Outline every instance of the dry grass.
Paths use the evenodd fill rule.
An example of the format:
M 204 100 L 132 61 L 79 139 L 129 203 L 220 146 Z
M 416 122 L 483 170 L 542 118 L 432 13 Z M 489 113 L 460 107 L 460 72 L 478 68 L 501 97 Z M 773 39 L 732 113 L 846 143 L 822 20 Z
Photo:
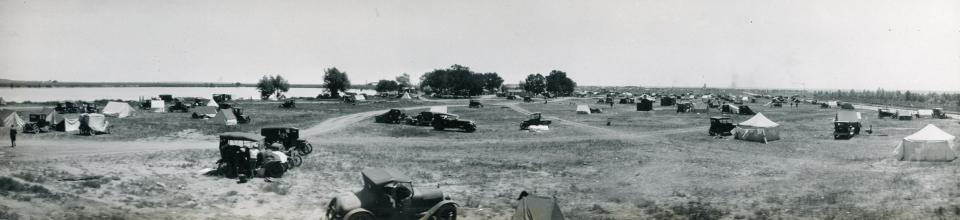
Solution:
M 503 219 L 512 214 L 515 196 L 522 190 L 557 197 L 564 212 L 572 219 L 876 219 L 960 218 L 960 170 L 956 162 L 942 163 L 902 162 L 893 160 L 890 155 L 898 140 L 930 122 L 953 134 L 960 133 L 957 121 L 925 119 L 910 121 L 877 120 L 869 116 L 864 125 L 873 125 L 876 134 L 858 136 L 850 140 L 832 140 L 830 122 L 834 110 L 822 110 L 814 106 L 776 109 L 754 108 L 781 124 L 783 139 L 766 144 L 713 138 L 706 135 L 707 118 L 712 115 L 676 114 L 671 109 L 652 113 L 637 113 L 626 105 L 601 115 L 575 115 L 569 103 L 521 104 L 525 108 L 572 121 L 633 134 L 637 137 L 600 135 L 590 128 L 559 123 L 542 133 L 519 132 L 516 125 L 525 115 L 489 105 L 484 109 L 450 108 L 450 112 L 478 121 L 480 129 L 474 133 L 432 131 L 429 127 L 377 124 L 369 120 L 343 131 L 311 138 L 318 151 L 305 158 L 303 166 L 290 172 L 276 184 L 255 180 L 247 184 L 237 184 L 232 180 L 193 174 L 198 170 L 212 166 L 218 154 L 213 150 L 185 150 L 22 162 L 0 170 L 32 184 L 40 184 L 50 189 L 65 190 L 80 198 L 95 198 L 103 202 L 90 205 L 83 213 L 100 213 L 104 210 L 136 210 L 140 217 L 225 218 L 251 216 L 296 216 L 317 215 L 331 197 L 360 188 L 359 171 L 366 167 L 395 167 L 413 178 L 417 187 L 441 187 L 463 206 L 461 217 L 467 219 Z M 75 183 L 51 182 L 64 174 L 118 176 L 95 187 L 76 187 Z M 603 126 L 608 115 L 622 117 L 612 127 Z M 335 115 L 348 112 L 323 111 L 313 109 Z M 748 117 L 736 116 L 738 122 Z

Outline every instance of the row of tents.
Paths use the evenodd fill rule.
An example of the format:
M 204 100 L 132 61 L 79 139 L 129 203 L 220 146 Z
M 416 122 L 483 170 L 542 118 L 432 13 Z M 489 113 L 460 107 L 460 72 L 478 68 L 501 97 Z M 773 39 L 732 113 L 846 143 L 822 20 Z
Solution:
M 52 130 L 66 132 L 78 132 L 91 134 L 100 133 L 108 133 L 109 125 L 105 115 L 93 113 L 73 114 L 57 114 L 56 111 L 41 110 L 38 113 L 46 116 L 46 120 L 51 122 Z M 0 124 L 1 128 L 0 135 L 9 135 L 9 129 L 14 128 L 21 131 L 27 123 L 18 111 L 4 109 L 0 111 Z

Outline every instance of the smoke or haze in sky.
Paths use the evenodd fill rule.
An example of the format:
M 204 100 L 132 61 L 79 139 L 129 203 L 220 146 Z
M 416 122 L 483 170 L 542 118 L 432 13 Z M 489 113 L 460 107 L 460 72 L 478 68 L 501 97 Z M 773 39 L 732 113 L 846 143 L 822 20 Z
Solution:
M 581 85 L 726 86 L 780 88 L 827 88 L 943 90 L 957 91 L 960 86 L 960 0 L 820 0 L 798 1 L 790 0 L 582 1 L 532 0 L 510 1 L 344 1 L 174 0 L 152 1 L 107 0 L 62 1 L 0 0 L 0 78 L 27 80 L 92 81 L 180 81 L 253 82 L 265 74 L 281 74 L 293 83 L 322 83 L 322 70 L 334 66 L 347 72 L 354 83 L 372 82 L 409 72 L 415 78 L 429 70 L 460 64 L 479 72 L 497 72 L 509 83 L 515 83 L 531 73 L 546 73 L 555 68 L 565 71 Z

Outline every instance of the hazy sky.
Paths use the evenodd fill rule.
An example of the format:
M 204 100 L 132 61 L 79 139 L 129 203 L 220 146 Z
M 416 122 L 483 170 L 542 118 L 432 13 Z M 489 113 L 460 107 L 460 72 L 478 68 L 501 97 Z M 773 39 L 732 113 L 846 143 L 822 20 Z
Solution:
M 761 87 L 890 89 L 960 90 L 960 0 L 811 0 L 745 0 L 539 1 L 369 1 L 319 1 L 157 0 L 151 1 L 105 0 L 16 1 L 0 0 L 0 78 L 27 80 L 96 81 L 178 81 L 253 82 L 264 74 L 281 74 L 294 83 L 322 83 L 322 70 L 334 66 L 347 72 L 354 83 L 371 82 L 409 72 L 415 79 L 425 72 L 459 63 L 480 72 L 497 72 L 511 84 L 531 73 L 545 73 L 558 68 L 582 85 L 707 86 L 730 86 L 735 79 L 738 87 Z

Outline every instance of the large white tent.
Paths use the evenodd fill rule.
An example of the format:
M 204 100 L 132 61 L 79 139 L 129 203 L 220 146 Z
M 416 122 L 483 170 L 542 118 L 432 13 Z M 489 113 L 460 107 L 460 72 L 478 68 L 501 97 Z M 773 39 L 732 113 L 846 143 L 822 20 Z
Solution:
M 957 158 L 957 152 L 955 148 L 955 143 L 956 137 L 945 132 L 932 124 L 928 124 L 923 128 L 915 133 L 902 139 L 895 151 L 896 158 L 900 160 L 917 161 L 950 161 Z
M 129 104 L 121 102 L 114 102 L 112 101 L 107 103 L 107 104 L 103 109 L 101 113 L 107 116 L 115 117 L 120 118 L 124 118 L 133 115 L 135 111 Z
M 735 139 L 751 141 L 764 142 L 779 140 L 780 138 L 779 124 L 772 121 L 766 117 L 761 113 L 757 113 L 755 116 L 738 124 L 733 133 Z
M 576 112 L 576 113 L 581 114 L 591 114 L 590 108 L 586 105 L 577 105 Z

